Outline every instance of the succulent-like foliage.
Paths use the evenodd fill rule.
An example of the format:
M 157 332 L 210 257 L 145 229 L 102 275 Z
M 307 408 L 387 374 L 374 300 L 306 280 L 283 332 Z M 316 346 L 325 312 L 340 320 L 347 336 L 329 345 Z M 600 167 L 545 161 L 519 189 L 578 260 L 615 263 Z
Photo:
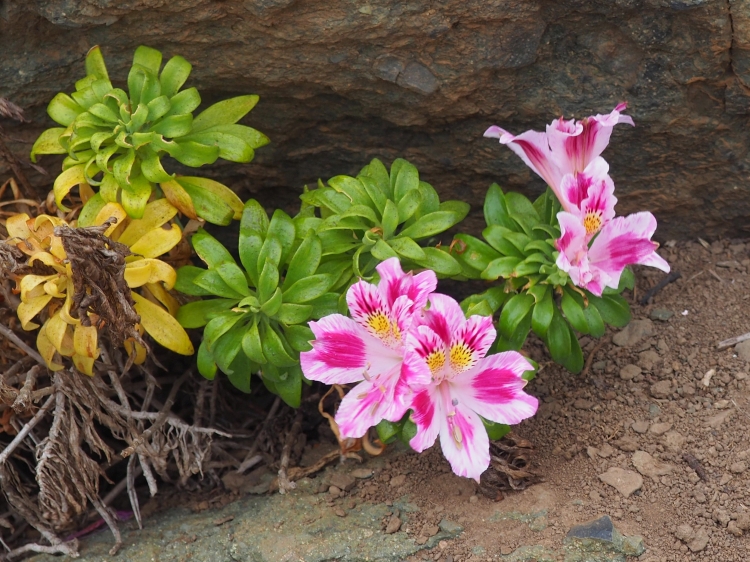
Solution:
M 560 228 L 556 218 L 561 206 L 549 189 L 533 203 L 523 195 L 513 192 L 505 193 L 494 183 L 487 193 L 484 208 L 486 227 L 483 232 L 484 241 L 466 234 L 457 235 L 450 251 L 462 265 L 467 276 L 501 283 L 480 294 L 471 296 L 461 303 L 466 314 L 494 315 L 499 309 L 498 336 L 495 345 L 497 351 L 520 349 L 531 330 L 545 341 L 553 359 L 572 372 L 579 372 L 583 367 L 583 356 L 575 331 L 600 338 L 605 332 L 605 323 L 618 327 L 626 325 L 630 319 L 629 305 L 619 294 L 626 288 L 633 289 L 634 279 L 631 269 L 624 270 L 618 290 L 606 289 L 601 297 L 575 286 L 564 271 L 556 265 L 557 249 L 554 241 L 560 238 Z
M 326 185 L 319 181 L 318 187 L 300 196 L 307 206 L 295 220 L 301 233 L 313 228 L 322 240 L 326 255 L 351 260 L 353 271 L 357 276 L 368 276 L 378 263 L 392 257 L 399 257 L 405 270 L 428 268 L 443 276 L 461 275 L 461 266 L 450 254 L 439 247 L 420 246 L 457 224 L 467 215 L 469 208 L 467 203 L 452 200 L 440 203 L 438 194 L 430 184 L 420 180 L 416 167 L 402 159 L 395 159 L 389 172 L 379 159 L 374 159 L 355 177 L 342 175 L 331 178 Z M 319 217 L 314 214 L 314 208 L 319 209 Z
M 312 230 L 303 233 L 295 230 L 294 221 L 283 211 L 277 210 L 270 219 L 257 201 L 251 200 L 245 204 L 240 226 L 239 245 L 240 265 L 220 242 L 202 229 L 192 236 L 192 244 L 197 254 L 207 264 L 207 270 L 187 265 L 179 269 L 176 289 L 190 295 L 219 297 L 188 303 L 179 310 L 177 318 L 185 328 L 205 327 L 203 340 L 198 351 L 197 359 L 199 371 L 206 377 L 212 379 L 219 368 L 237 388 L 249 393 L 252 373 L 259 373 L 265 385 L 291 405 L 299 405 L 303 377 L 299 365 L 299 352 L 310 349 L 309 342 L 314 337 L 306 322 L 338 311 L 341 287 L 346 286 L 351 275 L 343 272 L 350 263 L 324 262 L 324 247 L 318 235 Z
M 178 353 L 189 355 L 193 353 L 193 347 L 185 331 L 173 317 L 180 305 L 168 292 L 174 285 L 177 273 L 171 266 L 157 258 L 172 249 L 182 237 L 179 227 L 173 224 L 164 229 L 178 211 L 167 201 L 161 198 L 148 204 L 141 219 L 130 219 L 121 205 L 113 203 L 106 204 L 92 221 L 98 228 L 90 229 L 71 227 L 57 216 L 41 215 L 32 219 L 25 214 L 15 215 L 7 220 L 8 244 L 15 246 L 29 258 L 16 279 L 21 298 L 17 313 L 24 330 L 38 329 L 37 348 L 51 370 L 64 369 L 61 357 L 70 357 L 78 370 L 89 375 L 93 375 L 95 362 L 99 355 L 99 330 L 106 325 L 114 345 L 124 345 L 137 364 L 145 360 L 146 350 L 140 337 L 145 331 L 158 343 Z M 73 241 L 77 246 L 74 252 L 67 241 Z M 119 329 L 118 338 L 113 337 L 112 329 Z M 37 317 L 43 322 L 41 326 L 33 321 Z M 108 269 L 114 274 L 107 277 Z
M 107 202 L 120 202 L 130 217 L 140 218 L 158 183 L 165 197 L 181 212 L 191 218 L 199 217 L 216 224 L 227 224 L 241 216 L 242 202 L 228 187 L 207 178 L 178 176 L 165 171 L 162 160 L 166 154 L 186 166 L 198 167 L 215 162 L 219 158 L 237 162 L 251 162 L 256 149 L 268 143 L 268 138 L 257 130 L 236 123 L 258 102 L 258 96 L 250 95 L 236 97 L 214 104 L 194 118 L 193 113 L 202 101 L 195 87 L 181 90 L 191 71 L 191 64 L 179 56 L 172 57 L 162 68 L 162 53 L 142 45 L 136 50 L 127 81 L 128 92 L 112 85 L 99 47 L 92 48 L 86 58 L 86 77 L 78 81 L 73 94 L 58 93 L 47 106 L 50 117 L 62 126 L 45 130 L 33 145 L 31 157 L 34 162 L 39 154 L 67 154 L 53 188 L 57 205 L 66 211 L 63 200 L 76 185 L 98 187 L 98 193 L 87 201 L 84 217 L 94 217 Z

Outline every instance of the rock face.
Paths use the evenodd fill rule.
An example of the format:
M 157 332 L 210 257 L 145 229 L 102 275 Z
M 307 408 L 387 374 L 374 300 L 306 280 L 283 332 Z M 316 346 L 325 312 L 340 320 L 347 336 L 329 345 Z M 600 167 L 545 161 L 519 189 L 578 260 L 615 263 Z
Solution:
M 400 155 L 412 161 L 443 196 L 461 197 L 473 205 L 468 227 L 475 232 L 482 227 L 481 204 L 491 181 L 534 196 L 544 185 L 507 149 L 481 135 L 491 123 L 518 133 L 530 128 L 540 129 L 558 115 L 581 117 L 610 111 L 618 101 L 627 100 L 637 127 L 618 126 L 606 154 L 618 191 L 620 213 L 651 209 L 661 221 L 657 239 L 726 234 L 739 235 L 750 214 L 747 173 L 750 138 L 750 0 L 448 0 L 427 6 L 423 2 L 392 0 L 353 3 L 346 0 L 222 0 L 139 0 L 133 3 L 104 0 L 34 0 L 0 5 L 0 42 L 5 62 L 0 69 L 0 94 L 26 108 L 31 124 L 20 127 L 3 122 L 17 154 L 26 155 L 37 133 L 52 124 L 43 110 L 56 91 L 69 91 L 83 72 L 83 58 L 90 45 L 101 44 L 113 78 L 124 81 L 135 46 L 147 43 L 168 55 L 181 54 L 195 65 L 190 81 L 208 102 L 243 93 L 260 93 L 262 101 L 246 121 L 273 139 L 250 165 L 217 164 L 205 172 L 232 185 L 243 196 L 254 195 L 268 206 L 285 205 L 293 209 L 301 185 L 342 173 L 354 173 L 374 155 L 389 161 Z M 48 156 L 43 163 L 56 173 L 60 162 Z M 35 177 L 34 183 L 49 186 L 50 178 Z

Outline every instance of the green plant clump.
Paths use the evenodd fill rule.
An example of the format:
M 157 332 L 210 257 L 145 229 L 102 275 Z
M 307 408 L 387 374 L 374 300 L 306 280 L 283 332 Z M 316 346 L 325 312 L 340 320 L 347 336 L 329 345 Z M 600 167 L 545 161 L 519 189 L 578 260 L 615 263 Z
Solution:
M 465 275 L 470 278 L 502 282 L 485 291 L 464 300 L 461 305 L 466 314 L 494 315 L 500 309 L 500 316 L 497 323 L 498 337 L 495 343 L 496 351 L 519 350 L 532 330 L 545 342 L 554 361 L 575 373 L 582 371 L 584 361 L 576 332 L 598 338 L 605 333 L 605 323 L 620 328 L 630 321 L 629 304 L 619 293 L 634 286 L 634 275 L 628 267 L 624 270 L 617 290 L 606 288 L 601 297 L 573 285 L 566 273 L 555 264 L 558 253 L 555 242 L 561 235 L 557 220 L 560 204 L 549 189 L 532 203 L 527 197 L 513 192 L 505 193 L 494 183 L 488 191 L 484 206 L 484 215 L 487 226 L 483 232 L 484 241 L 466 234 L 457 234 L 451 252 L 461 264 Z
M 64 210 L 63 200 L 74 187 L 78 185 L 83 199 L 90 186 L 98 187 L 98 193 L 88 198 L 79 218 L 79 226 L 87 226 L 106 202 L 120 202 L 130 217 L 141 218 L 153 191 L 160 189 L 166 198 L 186 216 L 224 225 L 241 216 L 243 203 L 232 190 L 220 183 L 207 178 L 180 176 L 168 173 L 161 160 L 166 154 L 185 166 L 198 167 L 213 163 L 219 158 L 242 163 L 252 161 L 255 150 L 269 142 L 267 137 L 255 129 L 236 123 L 257 104 L 258 95 L 241 96 L 215 103 L 194 118 L 193 113 L 202 101 L 195 87 L 181 90 L 192 69 L 192 65 L 180 56 L 173 56 L 162 68 L 162 54 L 157 50 L 141 45 L 136 50 L 127 80 L 128 92 L 112 85 L 99 47 L 92 48 L 86 56 L 86 77 L 78 81 L 72 94 L 58 93 L 48 105 L 48 115 L 62 126 L 45 130 L 34 144 L 31 154 L 32 162 L 41 154 L 67 154 L 53 188 L 57 205 Z

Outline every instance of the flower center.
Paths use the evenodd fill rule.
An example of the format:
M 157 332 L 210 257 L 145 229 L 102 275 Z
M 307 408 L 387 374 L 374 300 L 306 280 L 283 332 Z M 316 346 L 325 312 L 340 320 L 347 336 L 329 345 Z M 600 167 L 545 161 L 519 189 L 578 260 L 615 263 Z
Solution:
M 588 235 L 592 235 L 599 231 L 602 226 L 602 215 L 600 211 L 590 210 L 586 212 L 583 220 L 583 224 L 585 228 Z
M 445 353 L 441 350 L 435 350 L 428 355 L 425 359 L 428 366 L 433 376 L 435 376 L 443 367 L 445 365 L 446 359 Z
M 387 344 L 392 343 L 396 343 L 401 341 L 401 332 L 396 322 L 390 320 L 383 311 L 378 310 L 371 313 L 366 320 L 368 326 L 376 337 Z
M 471 350 L 466 343 L 462 342 L 453 344 L 450 350 L 450 361 L 453 371 L 457 373 L 464 371 L 472 365 L 473 361 L 473 355 Z

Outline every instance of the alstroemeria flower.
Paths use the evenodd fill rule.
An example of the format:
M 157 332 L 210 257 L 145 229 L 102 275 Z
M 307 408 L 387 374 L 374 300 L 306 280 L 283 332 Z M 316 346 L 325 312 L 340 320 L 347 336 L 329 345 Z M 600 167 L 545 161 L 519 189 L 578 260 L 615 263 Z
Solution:
M 613 127 L 620 122 L 634 125 L 632 117 L 620 114 L 628 105 L 621 102 L 610 114 L 590 116 L 580 121 L 559 118 L 548 125 L 545 132 L 541 132 L 530 130 L 516 136 L 497 126 L 490 126 L 484 134 L 485 137 L 497 138 L 501 144 L 507 145 L 536 173 L 545 180 L 568 212 L 572 210 L 566 207 L 561 191 L 562 178 L 567 174 L 580 174 L 595 159 L 600 156 L 609 141 Z
M 560 194 L 562 198 L 561 202 L 563 209 L 577 216 L 587 233 L 587 241 L 591 239 L 603 226 L 614 218 L 615 214 L 614 209 L 617 199 L 614 195 L 614 184 L 608 174 L 609 166 L 603 158 L 597 156 L 581 173 L 567 174 L 561 180 Z
M 420 452 L 433 445 L 439 434 L 442 451 L 456 474 L 477 480 L 490 463 L 489 439 L 480 416 L 499 423 L 515 424 L 535 414 L 538 404 L 537 399 L 522 391 L 526 383 L 521 374 L 532 369 L 531 364 L 518 352 L 506 352 L 484 357 L 496 336 L 491 317 L 473 316 L 467 320 L 457 302 L 448 296 L 433 293 L 429 299 L 430 305 L 421 322 L 408 336 L 406 360 L 411 368 L 406 380 L 415 390 L 410 405 L 413 411 L 412 417 L 417 426 L 417 434 L 410 442 L 411 447 Z M 413 372 L 421 378 L 429 378 L 429 384 L 423 385 L 409 378 Z
M 437 285 L 435 273 L 429 270 L 415 275 L 403 273 L 397 258 L 391 258 L 376 266 L 381 279 L 377 286 L 364 281 L 357 282 L 348 291 L 347 298 L 351 319 L 339 314 L 329 315 L 316 322 L 308 323 L 316 338 L 312 343 L 313 349 L 300 354 L 301 367 L 306 378 L 330 384 L 344 384 L 362 381 L 344 396 L 335 417 L 342 437 L 359 438 L 370 428 L 382 420 L 399 421 L 407 410 L 405 396 L 410 390 L 402 381 L 402 370 L 410 370 L 404 362 L 404 337 Z M 422 380 L 417 373 L 412 373 L 409 380 Z
M 640 212 L 624 217 L 616 217 L 604 226 L 589 247 L 588 242 L 589 238 L 586 229 L 577 217 L 570 213 L 562 212 L 557 215 L 561 230 L 561 237 L 556 242 L 559 253 L 556 263 L 559 268 L 568 273 L 574 284 L 600 296 L 605 287 L 617 288 L 623 270 L 627 265 L 636 264 L 652 266 L 667 272 L 671 271 L 669 264 L 655 252 L 659 245 L 651 240 L 657 225 L 655 217 L 650 212 Z

